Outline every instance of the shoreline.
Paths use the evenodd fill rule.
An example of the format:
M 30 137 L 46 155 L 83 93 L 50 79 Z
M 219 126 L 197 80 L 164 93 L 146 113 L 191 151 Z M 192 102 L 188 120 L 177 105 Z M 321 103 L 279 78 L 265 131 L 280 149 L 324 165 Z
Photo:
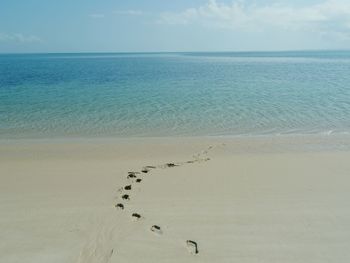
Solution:
M 155 136 L 116 136 L 111 135 L 111 136 L 98 135 L 94 136 L 47 136 L 43 135 L 39 136 L 27 137 L 26 136 L 12 137 L 5 138 L 4 136 L 0 137 L 0 141 L 33 140 L 31 141 L 42 140 L 118 140 L 141 139 L 165 139 L 176 138 L 180 139 L 183 138 L 187 139 L 204 138 L 227 138 L 231 139 L 250 138 L 277 138 L 310 137 L 350 137 L 350 132 L 335 132 L 331 130 L 326 132 L 308 133 L 278 133 L 246 134 L 234 134 L 212 135 L 171 135 L 167 136 L 163 135 Z
M 232 153 L 238 153 L 242 154 L 246 153 L 303 152 L 336 151 L 350 151 L 350 134 L 337 134 L 329 135 L 313 134 L 311 135 L 286 135 L 238 136 L 203 136 L 181 137 L 172 136 L 166 137 L 93 137 L 81 137 L 73 138 L 69 137 L 61 138 L 42 138 L 0 139 L 0 144 L 4 147 L 18 146 L 43 145 L 51 146 L 68 145 L 106 145 L 107 147 L 113 145 L 122 145 L 125 147 L 129 146 L 142 145 L 146 147 L 155 144 L 163 144 L 168 145 L 180 143 L 198 145 L 225 144 L 230 148 Z M 2 151 L 0 148 L 0 155 Z

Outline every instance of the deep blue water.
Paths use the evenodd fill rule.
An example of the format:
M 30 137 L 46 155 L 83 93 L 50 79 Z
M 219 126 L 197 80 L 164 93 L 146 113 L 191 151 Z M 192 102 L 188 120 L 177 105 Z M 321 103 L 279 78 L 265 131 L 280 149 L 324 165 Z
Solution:
M 58 54 L 0 55 L 0 138 L 75 137 L 179 136 L 214 135 L 252 135 L 275 134 L 344 133 L 350 132 L 350 51 L 331 51 L 309 52 L 298 52 L 190 53 L 144 54 L 140 53 L 118 54 Z

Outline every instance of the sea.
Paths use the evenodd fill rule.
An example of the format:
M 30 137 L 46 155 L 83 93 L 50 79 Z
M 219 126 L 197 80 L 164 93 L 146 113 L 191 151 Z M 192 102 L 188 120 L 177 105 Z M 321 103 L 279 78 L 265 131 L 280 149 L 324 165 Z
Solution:
M 0 139 L 35 138 L 155 137 L 192 136 L 243 136 L 323 134 L 328 135 L 350 133 L 350 51 L 291 51 L 287 52 L 194 52 L 172 53 L 98 53 L 42 54 L 0 54 Z

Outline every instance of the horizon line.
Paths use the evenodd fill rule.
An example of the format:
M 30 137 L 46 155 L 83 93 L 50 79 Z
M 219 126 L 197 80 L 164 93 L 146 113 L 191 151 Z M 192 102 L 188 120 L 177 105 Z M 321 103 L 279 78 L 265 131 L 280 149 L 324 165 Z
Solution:
M 183 53 L 268 53 L 291 52 L 317 52 L 324 51 L 322 52 L 341 51 L 350 51 L 350 49 L 287 49 L 283 50 L 239 50 L 233 51 L 235 50 L 217 51 L 161 51 L 75 51 L 77 52 L 72 51 L 62 52 L 64 51 L 54 52 L 0 52 L 0 55 L 23 55 L 56 54 L 160 54 Z

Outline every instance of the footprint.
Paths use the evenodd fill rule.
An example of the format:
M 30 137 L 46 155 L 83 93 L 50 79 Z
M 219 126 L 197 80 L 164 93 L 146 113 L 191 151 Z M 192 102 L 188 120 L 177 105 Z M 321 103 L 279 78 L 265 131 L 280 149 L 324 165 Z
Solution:
M 132 216 L 133 219 L 137 221 L 137 220 L 141 219 L 141 215 L 137 213 L 133 213 Z
M 128 185 L 123 188 L 126 190 L 131 190 L 132 186 L 130 185 Z
M 127 177 L 128 179 L 132 178 L 136 178 L 137 176 L 136 177 L 136 172 L 129 172 Z
M 198 246 L 196 242 L 191 240 L 187 240 L 186 243 L 187 248 L 190 253 L 193 254 L 197 254 L 199 253 L 198 248 Z
M 166 166 L 169 167 L 173 167 L 178 166 L 176 164 L 172 163 L 167 163 Z
M 140 171 L 143 173 L 148 173 L 149 171 L 149 169 L 145 167 Z
M 161 226 L 155 225 L 153 225 L 150 229 L 151 231 L 159 235 L 161 235 L 163 233 L 160 227 Z
M 115 205 L 116 208 L 122 210 L 124 209 L 124 205 L 121 203 L 119 203 Z
M 123 196 L 122 194 L 122 199 L 125 200 L 130 200 L 130 198 L 128 194 L 124 194 Z
M 139 178 L 135 180 L 137 181 L 135 182 L 139 183 L 143 180 L 140 178 Z

